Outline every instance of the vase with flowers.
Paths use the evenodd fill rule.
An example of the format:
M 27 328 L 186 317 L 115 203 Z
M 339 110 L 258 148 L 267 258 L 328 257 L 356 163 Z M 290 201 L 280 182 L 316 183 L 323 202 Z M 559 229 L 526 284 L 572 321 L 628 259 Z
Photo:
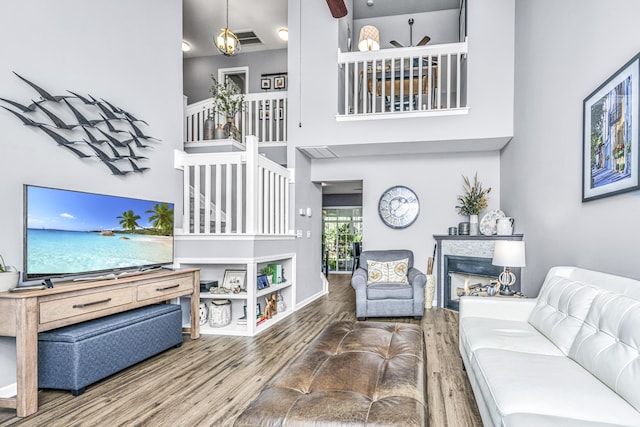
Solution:
M 456 196 L 458 203 L 455 207 L 460 215 L 468 215 L 470 224 L 469 229 L 469 235 L 478 235 L 478 214 L 487 207 L 489 198 L 488 195 L 491 191 L 490 187 L 485 189 L 481 183 L 477 179 L 477 171 L 473 178 L 473 182 L 467 177 L 463 175 L 463 183 L 464 194 Z
M 240 140 L 240 133 L 235 123 L 236 115 L 242 111 L 245 98 L 237 84 L 231 80 L 227 78 L 224 83 L 219 83 L 212 74 L 213 85 L 210 90 L 213 96 L 215 110 L 222 114 L 226 114 L 227 123 L 223 126 L 229 138 Z

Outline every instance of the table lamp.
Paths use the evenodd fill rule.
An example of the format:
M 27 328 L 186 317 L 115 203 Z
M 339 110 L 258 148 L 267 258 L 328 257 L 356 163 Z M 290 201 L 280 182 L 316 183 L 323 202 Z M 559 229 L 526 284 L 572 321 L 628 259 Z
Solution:
M 525 260 L 525 246 L 524 241 L 513 241 L 499 240 L 495 242 L 492 265 L 503 266 L 504 268 L 503 272 L 499 275 L 498 279 L 501 286 L 500 295 L 510 296 L 516 293 L 510 287 L 517 281 L 514 273 L 510 271 L 510 267 L 523 267 L 526 265 Z

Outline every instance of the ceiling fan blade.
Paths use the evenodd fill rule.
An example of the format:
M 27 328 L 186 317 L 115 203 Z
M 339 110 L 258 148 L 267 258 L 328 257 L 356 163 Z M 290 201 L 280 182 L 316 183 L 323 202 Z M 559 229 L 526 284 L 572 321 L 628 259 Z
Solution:
M 343 0 L 326 0 L 330 11 L 333 17 L 338 19 L 343 17 L 347 15 L 348 11 L 346 6 Z
M 390 44 L 397 48 L 400 48 L 405 47 L 403 45 L 398 42 L 394 40 L 392 40 L 391 39 Z
M 417 46 L 423 46 L 427 44 L 430 40 L 430 38 L 429 36 L 425 36 L 418 42 Z

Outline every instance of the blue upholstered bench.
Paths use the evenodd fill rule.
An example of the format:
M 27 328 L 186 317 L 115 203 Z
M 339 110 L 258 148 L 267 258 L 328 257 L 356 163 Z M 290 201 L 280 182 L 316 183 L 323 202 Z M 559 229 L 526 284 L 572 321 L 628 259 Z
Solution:
M 182 317 L 180 305 L 160 304 L 144 307 L 73 325 L 38 334 L 38 386 L 42 388 L 69 390 L 76 396 L 83 393 L 87 386 L 172 347 L 179 347 L 182 343 Z

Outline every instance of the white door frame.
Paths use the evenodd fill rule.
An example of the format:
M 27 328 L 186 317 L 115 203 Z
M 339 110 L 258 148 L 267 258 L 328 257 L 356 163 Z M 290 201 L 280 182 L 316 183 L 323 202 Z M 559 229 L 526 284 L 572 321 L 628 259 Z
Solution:
M 245 77 L 245 85 L 243 93 L 248 95 L 249 91 L 249 66 L 240 66 L 242 67 L 220 68 L 218 70 L 218 82 L 223 83 L 227 75 L 242 74 L 244 73 Z

